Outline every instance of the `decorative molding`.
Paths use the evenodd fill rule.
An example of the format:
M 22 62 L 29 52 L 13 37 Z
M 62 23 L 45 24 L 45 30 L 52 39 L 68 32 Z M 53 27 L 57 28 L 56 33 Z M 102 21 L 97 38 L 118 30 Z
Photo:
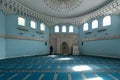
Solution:
M 58 18 L 45 15 L 37 12 L 31 9 L 20 3 L 15 0 L 0 0 L 0 10 L 1 10 L 6 14 L 19 14 L 25 16 L 30 17 L 34 19 L 39 20 L 42 22 L 43 22 L 50 27 L 51 27 L 56 24 L 62 23 L 66 24 L 64 23 L 70 23 L 74 25 L 79 26 L 84 23 L 92 19 L 99 18 L 100 16 L 111 15 L 111 14 L 120 15 L 120 0 L 111 0 L 111 2 L 110 2 L 105 6 L 97 10 L 87 14 L 83 16 L 80 16 L 72 18 Z
M 116 39 L 120 39 L 120 35 L 116 36 L 109 36 L 98 38 L 90 38 L 82 40 L 80 40 L 80 42 L 84 42 L 93 41 L 103 40 Z
M 4 34 L 0 34 L 1 39 L 2 38 L 5 38 L 6 35 Z
M 0 34 L 0 38 L 7 38 L 16 39 L 27 40 L 40 41 L 44 42 L 48 42 L 48 40 L 43 39 L 39 38 L 27 37 L 22 36 L 18 36 L 6 34 Z
M 75 1 L 71 0 L 44 0 L 44 3 L 50 8 L 56 11 L 60 12 L 66 10 L 67 11 L 71 11 L 78 7 L 80 7 L 78 6 L 82 4 L 84 0 L 73 0 Z

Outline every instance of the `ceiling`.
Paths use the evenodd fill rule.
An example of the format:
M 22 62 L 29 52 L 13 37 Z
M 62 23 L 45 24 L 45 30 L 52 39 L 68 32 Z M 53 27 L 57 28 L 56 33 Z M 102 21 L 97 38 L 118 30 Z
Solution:
M 33 10 L 43 14 L 46 15 L 53 17 L 68 18 L 70 18 L 84 15 L 92 11 L 104 6 L 105 5 L 109 2 L 113 0 L 15 0 L 32 9 L 33 9 Z

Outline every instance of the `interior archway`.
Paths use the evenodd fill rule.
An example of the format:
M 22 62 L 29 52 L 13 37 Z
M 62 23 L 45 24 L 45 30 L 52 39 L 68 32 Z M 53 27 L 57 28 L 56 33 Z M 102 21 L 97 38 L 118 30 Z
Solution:
M 69 52 L 69 48 L 67 42 L 63 42 L 61 45 L 60 50 L 62 54 L 67 54 Z

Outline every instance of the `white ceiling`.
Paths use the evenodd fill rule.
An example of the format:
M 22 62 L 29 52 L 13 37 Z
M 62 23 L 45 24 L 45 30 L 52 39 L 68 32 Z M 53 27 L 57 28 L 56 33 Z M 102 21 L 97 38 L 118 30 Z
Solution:
M 17 0 L 17 1 L 30 8 L 38 12 L 49 16 L 56 17 L 63 17 L 68 18 L 75 17 L 86 14 L 87 13 L 94 10 L 99 8 L 103 6 L 109 1 L 111 0 L 83 0 L 83 1 L 79 6 L 74 9 L 70 11 L 66 11 L 66 9 L 64 9 L 61 11 L 55 11 L 54 9 L 50 8 L 48 8 L 50 7 L 45 4 L 47 3 L 44 3 L 44 0 Z

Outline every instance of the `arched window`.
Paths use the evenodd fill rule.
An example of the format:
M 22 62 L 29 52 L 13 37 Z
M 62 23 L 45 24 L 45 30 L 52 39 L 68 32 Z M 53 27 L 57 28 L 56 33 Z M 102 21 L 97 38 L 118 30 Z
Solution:
M 45 24 L 43 23 L 41 23 L 40 28 L 40 30 L 45 31 Z
M 18 25 L 25 26 L 25 19 L 21 17 L 18 17 Z
M 106 26 L 111 25 L 111 16 L 105 16 L 103 19 L 103 26 Z
M 59 32 L 59 26 L 57 24 L 54 29 L 56 31 L 54 32 Z
M 98 20 L 94 20 L 92 23 L 92 29 L 98 28 Z
M 88 29 L 88 23 L 85 23 L 83 26 L 83 31 L 87 31 Z
M 32 28 L 36 29 L 36 25 L 35 21 L 31 21 L 30 24 L 31 24 L 31 28 Z
M 69 32 L 73 32 L 73 26 L 71 24 L 69 27 Z
M 66 26 L 64 24 L 62 27 L 62 32 L 66 32 Z

